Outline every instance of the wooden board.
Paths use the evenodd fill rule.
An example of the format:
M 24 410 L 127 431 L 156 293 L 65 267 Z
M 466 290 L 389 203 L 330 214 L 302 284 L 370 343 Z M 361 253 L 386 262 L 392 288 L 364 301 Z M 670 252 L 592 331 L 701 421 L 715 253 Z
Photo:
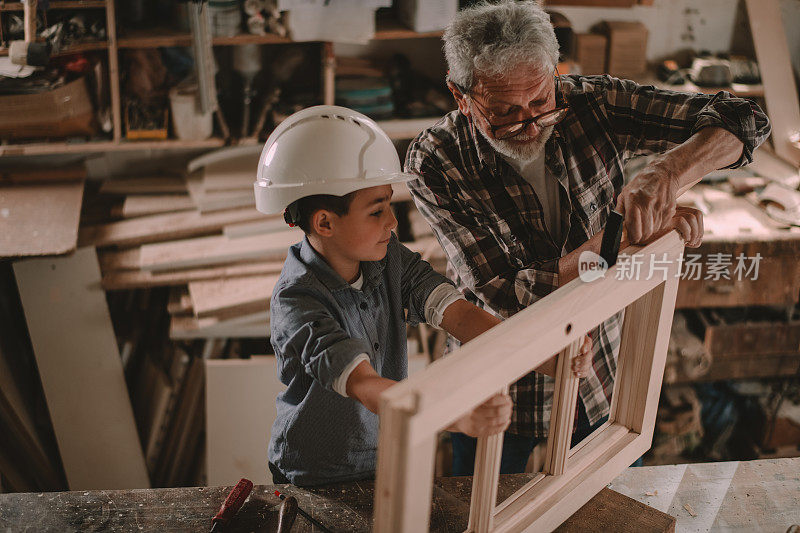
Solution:
M 235 264 L 220 266 L 172 271 L 154 272 L 141 270 L 121 271 L 112 271 L 104 273 L 101 284 L 105 290 L 116 290 L 155 287 L 160 286 L 171 286 L 184 285 L 193 281 L 207 280 L 264 274 L 277 273 L 282 269 L 283 261 L 275 262 L 256 262 Z
M 100 273 L 94 248 L 84 248 L 67 258 L 25 260 L 14 264 L 14 269 L 35 355 L 70 490 L 129 488 L 145 488 L 150 485 L 128 395 L 119 353 L 104 294 L 100 286 Z
M 184 238 L 217 232 L 227 225 L 258 220 L 263 215 L 254 209 L 237 209 L 206 214 L 195 211 L 150 216 L 100 225 L 81 228 L 79 235 L 80 246 L 99 246 L 122 245 L 129 246 Z
M 800 107 L 784 25 L 779 0 L 746 0 L 746 6 L 757 59 L 763 82 L 767 110 L 772 128 L 772 137 L 776 154 L 780 157 L 796 166 L 800 166 L 800 151 L 793 143 L 798 139 L 794 137 L 800 129 Z
M 130 195 L 126 197 L 121 208 L 120 215 L 123 218 L 131 218 L 180 211 L 192 210 L 196 207 L 190 196 L 178 194 L 172 194 L 170 195 Z
M 135 194 L 158 194 L 181 193 L 185 194 L 187 191 L 183 178 L 166 176 L 144 177 L 118 178 L 105 180 L 101 185 L 99 191 L 102 194 L 132 195 Z
M 272 425 L 276 417 L 276 396 L 286 387 L 279 381 L 275 356 L 255 356 L 250 359 L 206 360 L 206 456 L 207 482 L 210 486 L 233 485 L 243 476 L 257 484 L 270 484 L 273 478 L 267 467 L 267 451 Z
M 85 182 L 81 181 L 46 184 L 13 185 L 0 187 L 0 257 L 12 257 L 54 255 L 65 254 L 75 250 L 78 236 L 78 226 Z
M 141 250 L 141 261 L 140 265 L 143 270 L 158 271 L 198 267 L 243 261 L 281 261 L 285 258 L 289 247 L 303 239 L 303 234 L 298 228 L 282 232 L 231 239 L 221 236 L 215 236 L 165 243 L 161 243 L 143 246 Z
M 223 228 L 223 234 L 229 238 L 234 238 L 250 236 L 260 234 L 271 233 L 286 230 L 288 227 L 282 216 L 276 216 L 273 218 L 267 216 L 263 221 L 241 224 L 230 225 Z
M 49 183 L 68 181 L 81 181 L 86 178 L 87 174 L 85 166 L 82 162 L 77 164 L 60 166 L 54 167 L 33 167 L 29 166 L 4 168 L 0 169 L 0 185 L 13 184 L 27 184 L 44 182 Z
M 203 170 L 203 191 L 207 193 L 214 191 L 247 190 L 253 195 L 253 185 L 257 178 L 257 171 L 260 152 L 254 151 L 224 160 L 210 163 Z
M 214 315 L 219 317 L 242 310 L 250 310 L 267 309 L 271 295 L 279 276 L 275 274 L 266 276 L 252 276 L 235 278 L 193 282 L 189 284 L 189 291 L 195 315 L 200 318 Z
M 270 329 L 267 309 L 254 313 L 249 313 L 238 317 L 222 320 L 212 317 L 198 319 L 193 316 L 183 316 L 177 315 L 172 317 L 170 325 L 170 339 L 177 340 L 225 338 L 268 338 L 270 334 Z

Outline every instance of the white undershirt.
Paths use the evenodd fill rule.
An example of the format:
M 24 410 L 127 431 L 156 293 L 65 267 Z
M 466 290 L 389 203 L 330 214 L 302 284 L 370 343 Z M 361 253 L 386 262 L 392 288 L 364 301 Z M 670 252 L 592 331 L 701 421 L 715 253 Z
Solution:
M 445 311 L 450 305 L 456 301 L 464 298 L 460 292 L 454 287 L 448 283 L 442 283 L 433 290 L 426 299 L 424 312 L 426 321 L 430 325 L 439 328 Z M 365 353 L 361 353 L 354 358 L 343 370 L 333 384 L 333 390 L 343 396 L 347 397 L 346 388 L 347 381 L 350 375 L 357 366 L 363 361 L 369 361 L 369 356 Z M 359 271 L 359 276 L 350 286 L 360 291 L 364 283 L 363 274 Z
M 542 152 L 539 157 L 532 161 L 524 162 L 501 155 L 533 188 L 542 205 L 544 221 L 548 230 L 556 243 L 561 243 L 560 197 L 559 192 L 560 184 L 555 178 L 546 176 L 544 153 Z

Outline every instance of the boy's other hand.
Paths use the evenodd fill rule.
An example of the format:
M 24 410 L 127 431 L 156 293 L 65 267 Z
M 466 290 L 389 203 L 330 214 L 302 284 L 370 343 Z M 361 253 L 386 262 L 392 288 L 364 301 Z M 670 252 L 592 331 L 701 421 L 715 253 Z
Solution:
M 586 335 L 578 353 L 571 361 L 571 369 L 575 377 L 582 378 L 588 376 L 592 363 L 592 342 L 590 336 Z
M 483 437 L 493 435 L 505 431 L 510 423 L 512 408 L 512 400 L 508 394 L 497 394 L 489 399 L 455 422 L 448 430 L 456 432 L 460 432 L 472 437 Z

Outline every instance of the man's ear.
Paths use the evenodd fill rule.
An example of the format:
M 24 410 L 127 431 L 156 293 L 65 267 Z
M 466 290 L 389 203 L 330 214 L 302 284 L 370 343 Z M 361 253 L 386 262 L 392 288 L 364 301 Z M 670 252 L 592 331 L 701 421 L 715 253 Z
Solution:
M 469 107 L 466 100 L 466 96 L 462 93 L 454 83 L 448 81 L 447 84 L 448 88 L 453 95 L 456 102 L 458 106 L 460 112 L 464 115 L 468 117 L 470 116 Z
M 319 209 L 312 214 L 310 218 L 310 228 L 312 232 L 324 237 L 330 237 L 332 234 L 333 219 L 334 213 L 324 209 Z

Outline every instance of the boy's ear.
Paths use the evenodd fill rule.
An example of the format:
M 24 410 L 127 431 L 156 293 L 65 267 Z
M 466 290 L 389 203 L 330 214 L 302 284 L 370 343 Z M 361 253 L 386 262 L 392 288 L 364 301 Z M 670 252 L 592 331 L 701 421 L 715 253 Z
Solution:
M 310 225 L 311 231 L 323 237 L 330 237 L 332 234 L 333 213 L 324 209 L 320 209 L 311 214 Z

